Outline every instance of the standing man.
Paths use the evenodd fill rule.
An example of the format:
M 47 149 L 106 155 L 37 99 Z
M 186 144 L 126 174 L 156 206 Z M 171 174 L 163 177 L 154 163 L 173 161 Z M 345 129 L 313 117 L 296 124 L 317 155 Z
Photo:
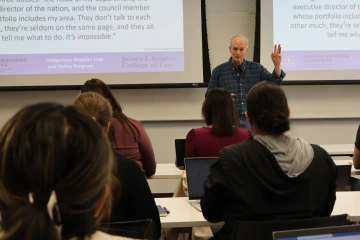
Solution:
M 252 131 L 250 125 L 249 125 L 245 116 L 246 106 L 246 96 L 250 89 L 257 83 L 264 80 L 270 81 L 280 85 L 286 74 L 281 69 L 281 48 L 280 44 L 274 46 L 274 50 L 271 54 L 271 58 L 274 64 L 274 69 L 271 74 L 265 67 L 258 63 L 252 62 L 245 60 L 245 57 L 248 50 L 248 38 L 242 35 L 238 35 L 231 38 L 229 49 L 231 56 L 228 61 L 214 68 L 208 85 L 207 92 L 213 88 L 218 87 L 222 87 L 228 90 L 234 98 L 238 111 L 240 122 L 240 127 L 246 128 Z

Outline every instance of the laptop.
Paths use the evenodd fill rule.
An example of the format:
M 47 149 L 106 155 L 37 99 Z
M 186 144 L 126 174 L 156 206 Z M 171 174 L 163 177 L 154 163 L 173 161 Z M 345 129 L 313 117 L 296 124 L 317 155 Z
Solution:
M 188 188 L 189 202 L 193 207 L 199 211 L 201 211 L 200 200 L 204 192 L 204 183 L 210 173 L 210 166 L 216 162 L 218 158 L 207 157 L 205 158 L 185 158 L 185 168 L 187 179 Z
M 175 164 L 179 169 L 184 170 L 185 166 L 184 168 L 185 149 L 185 143 L 186 139 L 175 139 L 175 151 L 176 155 Z
M 351 240 L 360 239 L 360 225 L 347 225 L 349 226 L 328 227 L 297 230 L 281 231 L 275 231 L 273 234 L 273 240 L 316 240 Z

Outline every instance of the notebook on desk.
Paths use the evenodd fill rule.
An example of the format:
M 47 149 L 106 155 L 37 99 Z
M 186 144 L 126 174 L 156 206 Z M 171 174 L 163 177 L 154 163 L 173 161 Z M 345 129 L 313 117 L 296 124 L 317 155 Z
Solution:
M 210 173 L 210 166 L 216 162 L 218 158 L 212 158 L 185 158 L 185 166 L 187 179 L 188 189 L 189 203 L 195 208 L 199 211 L 201 211 L 200 200 L 204 192 L 204 183 Z
M 275 231 L 273 234 L 273 240 L 316 240 L 320 240 L 318 239 L 325 240 L 351 240 L 360 239 L 360 225 L 352 225 L 348 226 L 328 227 L 321 228 L 305 229 L 300 230 L 280 231 Z
M 175 151 L 176 155 L 175 164 L 179 169 L 184 170 L 184 166 L 185 150 L 185 143 L 186 139 L 175 139 Z

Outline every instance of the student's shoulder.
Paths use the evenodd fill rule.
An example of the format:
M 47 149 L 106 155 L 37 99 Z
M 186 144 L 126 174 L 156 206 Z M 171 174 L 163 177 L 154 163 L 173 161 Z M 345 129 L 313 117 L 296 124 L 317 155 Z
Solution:
M 145 128 L 141 122 L 141 121 L 138 120 L 133 118 L 129 118 L 130 122 L 136 127 L 139 132 L 140 130 L 140 133 L 146 130 L 145 129 Z
M 211 132 L 211 128 L 205 127 L 201 127 L 203 128 L 194 128 L 189 131 L 187 135 L 189 137 L 190 137 L 201 134 L 210 134 Z
M 130 122 L 137 126 L 141 125 L 142 126 L 141 120 L 140 122 L 139 120 L 132 118 L 128 118 Z
M 236 127 L 235 130 L 235 134 L 248 137 L 251 138 L 252 136 L 251 132 L 247 129 L 245 128 Z
M 257 149 L 255 144 L 256 144 L 255 140 L 251 139 L 249 139 L 239 143 L 230 145 L 225 147 L 220 150 L 219 159 L 219 163 L 223 168 L 227 169 L 231 169 L 235 166 L 240 166 L 244 164 L 246 164 L 246 162 L 253 162 L 253 160 L 256 160 L 258 152 L 256 152 L 260 149 Z
M 336 166 L 334 161 L 332 159 L 328 152 L 320 146 L 315 144 L 310 144 L 313 149 L 314 153 L 313 163 L 314 162 L 320 162 L 324 161 L 328 163 L 328 164 L 332 166 Z
M 114 116 L 111 120 L 111 124 L 114 125 L 121 125 L 120 121 L 116 118 Z
M 225 147 L 220 151 L 220 155 L 233 156 L 235 156 L 243 153 L 250 152 L 254 151 L 254 150 L 256 147 L 256 141 L 251 138 L 248 139 L 239 143 L 233 144 Z
M 328 157 L 328 156 L 330 157 L 329 153 L 323 148 L 320 146 L 316 144 L 310 144 L 313 149 L 315 157 L 317 155 L 325 156 L 323 157 Z
M 137 127 L 140 127 L 138 126 L 142 127 L 142 123 L 140 121 L 133 118 L 128 117 L 128 120 Z M 120 121 L 116 118 L 112 118 L 111 123 L 115 125 L 121 125 Z
M 114 156 L 116 163 L 116 164 L 118 167 L 119 168 L 126 169 L 127 171 L 131 170 L 134 171 L 138 171 L 142 172 L 141 168 L 140 168 L 139 164 L 138 164 L 133 160 L 125 157 L 119 154 L 115 153 L 114 152 Z

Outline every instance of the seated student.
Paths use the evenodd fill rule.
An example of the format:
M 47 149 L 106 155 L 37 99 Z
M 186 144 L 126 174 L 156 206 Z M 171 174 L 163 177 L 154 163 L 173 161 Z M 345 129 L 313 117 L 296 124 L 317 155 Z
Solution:
M 239 120 L 236 106 L 230 93 L 225 88 L 213 88 L 207 95 L 202 107 L 202 115 L 207 126 L 190 130 L 186 137 L 185 148 L 185 157 L 218 157 L 221 149 L 226 146 L 244 141 L 252 136 L 251 132 L 247 129 L 239 128 Z
M 113 110 L 113 116 L 109 133 L 109 137 L 114 151 L 115 152 L 125 157 L 136 161 L 145 172 L 147 178 L 155 174 L 156 168 L 156 163 L 153 148 L 150 139 L 143 126 L 139 121 L 128 117 L 124 114 L 120 105 L 113 95 L 109 87 L 105 83 L 98 79 L 92 79 L 85 82 L 81 89 L 81 93 L 88 92 L 95 92 L 101 95 L 109 101 Z
M 219 157 L 220 150 L 226 146 L 239 143 L 249 138 L 253 138 L 251 133 L 248 129 L 238 128 L 239 122 L 236 106 L 230 93 L 225 88 L 215 88 L 210 90 L 205 99 L 202 106 L 202 114 L 207 126 L 190 130 L 186 137 L 185 148 L 185 158 L 196 157 Z M 188 196 L 187 183 L 185 171 L 183 173 L 174 194 L 174 197 L 181 197 Z
M 144 174 L 138 164 L 132 160 L 115 153 L 114 166 L 114 177 L 116 177 L 113 188 L 113 203 L 110 222 L 130 221 L 148 219 L 152 219 L 157 227 L 158 233 L 160 237 L 161 229 L 160 217 L 153 197 L 147 181 Z M 87 92 L 79 95 L 74 102 L 74 106 L 82 109 L 89 113 L 100 125 L 104 130 L 105 134 L 108 134 L 112 113 L 111 106 L 107 100 L 97 93 L 91 92 Z M 117 183 L 116 179 L 120 180 L 120 187 L 117 187 Z
M 121 237 L 112 236 L 97 230 L 109 211 L 111 195 L 109 189 L 111 177 L 112 157 L 111 146 L 102 130 L 94 120 L 84 113 L 80 113 L 75 107 L 65 107 L 58 104 L 42 103 L 26 107 L 14 115 L 4 126 L 0 133 L 0 200 L 1 222 L 0 238 L 10 240 L 25 239 L 29 240 L 48 239 L 60 240 L 77 239 L 97 240 L 126 239 Z
M 218 222 L 223 221 L 226 223 L 213 239 L 228 239 L 232 231 L 232 224 L 240 220 L 282 220 L 298 218 L 308 218 L 322 216 L 330 216 L 337 196 L 335 195 L 337 171 L 334 162 L 326 151 L 317 145 L 312 145 L 301 139 L 285 134 L 290 129 L 289 120 L 290 111 L 284 91 L 276 84 L 264 81 L 254 86 L 249 92 L 246 100 L 247 106 L 246 117 L 256 136 L 239 144 L 226 147 L 221 150 L 219 160 L 211 167 L 209 176 L 204 185 L 205 189 L 201 202 L 203 216 L 210 222 Z
M 356 137 L 354 151 L 353 160 L 354 168 L 356 169 L 360 169 L 360 125 L 359 128 L 358 128 Z

